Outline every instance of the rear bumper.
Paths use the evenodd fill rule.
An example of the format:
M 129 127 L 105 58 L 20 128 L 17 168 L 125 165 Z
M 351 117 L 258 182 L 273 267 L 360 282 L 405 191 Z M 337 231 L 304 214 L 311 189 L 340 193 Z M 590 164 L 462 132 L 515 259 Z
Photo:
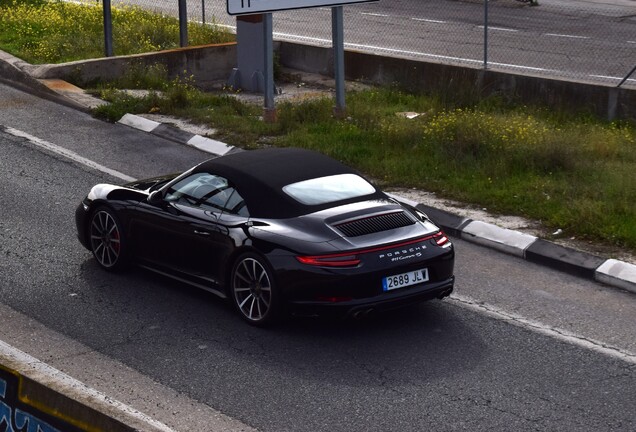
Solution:
M 370 312 L 382 312 L 419 303 L 425 301 L 448 296 L 452 293 L 454 286 L 454 275 L 447 279 L 442 281 L 404 288 L 390 293 L 385 293 L 376 296 L 342 301 L 289 301 L 288 306 L 292 314 L 300 316 L 317 316 L 342 317 L 357 316 L 361 313 L 366 314 Z

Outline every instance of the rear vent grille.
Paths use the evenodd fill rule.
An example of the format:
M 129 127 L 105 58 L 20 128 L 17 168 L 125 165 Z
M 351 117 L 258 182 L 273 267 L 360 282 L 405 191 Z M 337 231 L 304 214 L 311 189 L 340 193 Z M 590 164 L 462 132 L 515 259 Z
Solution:
M 354 237 L 379 232 L 411 225 L 415 223 L 410 217 L 403 212 L 394 212 L 396 213 L 385 214 L 366 218 L 352 221 L 335 225 L 335 227 L 348 237 Z

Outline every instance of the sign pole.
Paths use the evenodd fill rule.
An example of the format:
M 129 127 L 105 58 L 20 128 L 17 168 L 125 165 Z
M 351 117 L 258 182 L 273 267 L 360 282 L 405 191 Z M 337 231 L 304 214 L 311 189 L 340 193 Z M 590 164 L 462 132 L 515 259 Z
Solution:
M 264 17 L 263 33 L 265 58 L 264 65 L 264 120 L 267 122 L 272 123 L 276 121 L 276 110 L 274 102 L 274 94 L 273 41 L 273 18 L 272 13 L 265 13 L 263 19 Z

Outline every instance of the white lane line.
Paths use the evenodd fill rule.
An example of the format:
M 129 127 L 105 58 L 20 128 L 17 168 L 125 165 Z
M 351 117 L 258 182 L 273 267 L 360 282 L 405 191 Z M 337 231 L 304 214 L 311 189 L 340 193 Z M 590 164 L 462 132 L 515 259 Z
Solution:
M 494 27 L 490 26 L 489 25 L 488 30 L 496 31 L 513 32 L 517 32 L 520 30 L 516 29 L 507 28 L 499 27 Z M 477 27 L 483 29 L 485 28 L 483 27 L 485 26 L 481 25 Z
M 407 50 L 398 49 L 369 45 L 344 42 L 345 47 L 357 49 L 380 51 L 404 55 L 431 58 L 465 63 L 478 64 L 483 64 L 483 60 L 472 59 L 434 54 Z M 332 40 L 291 34 L 279 32 L 275 32 L 274 35 L 281 38 L 301 40 L 315 42 L 326 45 L 331 45 Z M 528 66 L 509 64 L 494 62 L 489 62 L 488 65 L 498 66 L 517 69 L 530 71 L 559 73 L 561 71 L 555 70 Z
M 589 39 L 592 37 L 584 36 L 572 35 L 562 34 L 548 33 L 543 34 L 546 36 L 559 37 L 577 39 Z
M 544 324 L 501 309 L 495 306 L 480 302 L 472 298 L 456 294 L 452 294 L 449 299 L 459 306 L 487 316 L 558 340 L 617 359 L 636 365 L 636 354 L 630 352 L 584 336 L 562 329 L 550 326 Z
M 411 18 L 411 20 L 421 22 L 433 23 L 444 24 L 448 21 L 430 19 L 420 18 Z
M 636 41 L 629 41 L 628 39 L 627 43 L 634 44 L 636 44 Z
M 386 14 L 372 13 L 362 12 L 361 15 L 371 16 L 378 17 L 390 17 L 390 15 Z
M 619 80 L 619 81 L 623 79 L 623 77 L 617 77 L 601 75 L 595 75 L 591 74 L 587 76 L 597 78 L 613 80 Z M 629 78 L 625 81 L 636 81 L 636 78 Z
M 0 340 L 0 358 L 8 360 L 9 365 L 21 365 L 17 372 L 24 376 L 28 377 L 41 384 L 71 398 L 81 396 L 80 403 L 97 409 L 103 414 L 121 421 L 130 421 L 130 417 L 142 422 L 147 426 L 151 426 L 153 431 L 170 432 L 175 432 L 173 429 L 162 423 L 153 419 L 147 415 L 92 388 L 45 363 Z M 112 416 L 112 410 L 118 411 L 129 418 L 122 418 L 118 415 Z
M 128 182 L 134 181 L 134 178 L 115 170 L 106 167 L 83 157 L 69 150 L 56 145 L 16 129 L 8 127 L 6 127 L 5 131 L 13 136 L 25 138 L 30 142 L 35 145 L 88 167 Z

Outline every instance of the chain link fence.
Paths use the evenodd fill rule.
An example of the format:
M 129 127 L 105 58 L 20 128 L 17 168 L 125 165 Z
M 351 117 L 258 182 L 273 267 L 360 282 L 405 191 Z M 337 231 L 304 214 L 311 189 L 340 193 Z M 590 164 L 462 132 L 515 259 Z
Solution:
M 491 0 L 487 3 L 482 0 L 382 0 L 378 2 L 344 6 L 345 48 L 386 55 L 483 68 L 602 84 L 636 88 L 636 74 L 628 76 L 636 65 L 636 0 L 538 0 L 539 5 L 533 5 L 527 0 Z M 329 8 L 314 8 L 274 13 L 274 39 L 324 46 L 331 46 L 331 13 Z M 226 14 L 226 0 L 187 0 L 188 19 L 235 28 L 235 18 Z M 126 4 L 136 4 L 144 8 L 178 16 L 178 0 L 126 0 Z

